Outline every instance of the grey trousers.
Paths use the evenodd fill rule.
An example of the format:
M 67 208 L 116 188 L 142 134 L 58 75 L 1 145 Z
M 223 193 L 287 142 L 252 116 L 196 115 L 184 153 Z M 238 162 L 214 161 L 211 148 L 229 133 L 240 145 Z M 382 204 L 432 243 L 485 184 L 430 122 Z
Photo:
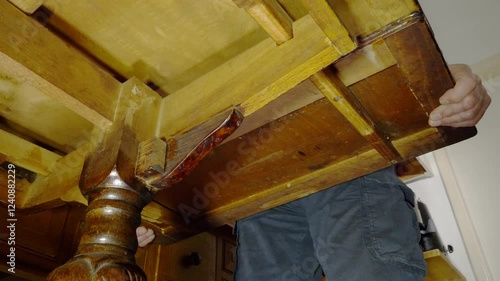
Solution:
M 392 167 L 370 174 L 238 221 L 236 225 L 237 241 L 236 267 L 234 277 L 236 281 L 285 281 L 320 280 L 323 272 L 329 281 L 411 281 L 423 280 L 426 274 L 426 266 L 422 251 L 418 244 L 420 236 L 415 214 L 412 208 L 414 201 L 414 193 L 398 179 Z

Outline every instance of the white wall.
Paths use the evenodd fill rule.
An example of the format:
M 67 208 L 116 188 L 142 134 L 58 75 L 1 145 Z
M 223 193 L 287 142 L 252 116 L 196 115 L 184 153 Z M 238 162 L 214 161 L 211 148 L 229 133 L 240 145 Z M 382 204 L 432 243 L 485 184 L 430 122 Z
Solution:
M 438 42 L 443 51 L 445 57 L 449 63 L 463 63 L 472 64 L 485 59 L 500 52 L 500 19 L 499 15 L 500 9 L 500 0 L 419 0 L 436 36 Z
M 464 62 L 472 65 L 474 71 L 481 76 L 492 97 L 493 101 L 487 113 L 478 125 L 479 134 L 474 138 L 447 148 L 446 149 L 460 192 L 464 196 L 465 203 L 491 273 L 491 280 L 500 280 L 500 218 L 500 162 L 500 103 L 498 99 L 500 95 L 500 22 L 500 0 L 420 0 L 422 7 L 428 18 L 440 46 L 448 63 Z
M 465 276 L 468 281 L 476 281 L 468 256 L 468 255 L 455 219 L 453 211 L 451 206 L 436 163 L 432 153 L 420 157 L 420 161 L 429 165 L 424 165 L 430 175 L 426 178 L 420 179 L 408 184 L 408 185 L 415 193 L 421 202 L 425 203 L 436 226 L 439 235 L 444 245 L 452 245 L 455 251 L 448 255 L 450 262 Z
M 498 100 L 500 89 L 500 76 L 490 76 L 490 93 L 493 99 L 492 104 L 483 118 L 477 126 L 479 132 L 477 136 L 465 142 L 446 148 L 447 153 L 460 190 L 463 196 L 481 245 L 492 276 L 492 280 L 500 280 L 500 238 L 500 206 L 499 202 L 500 194 L 500 166 L 498 162 L 500 158 L 500 104 Z M 500 71 L 500 56 L 497 56 L 496 68 Z M 487 79 L 488 75 L 483 74 L 483 80 Z

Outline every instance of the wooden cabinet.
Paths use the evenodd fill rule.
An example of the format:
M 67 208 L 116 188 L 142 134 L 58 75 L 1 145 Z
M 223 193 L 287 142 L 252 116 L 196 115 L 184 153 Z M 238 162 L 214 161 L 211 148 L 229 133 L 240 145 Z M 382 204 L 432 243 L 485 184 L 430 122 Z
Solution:
M 64 263 L 73 255 L 76 249 L 79 233 L 79 228 L 85 211 L 85 207 L 80 205 L 65 205 L 44 210 L 39 209 L 27 211 L 18 210 L 16 213 L 15 234 L 16 277 L 25 278 L 29 280 L 44 280 L 50 271 Z M 0 237 L 0 249 L 1 261 L 0 271 L 7 272 L 6 262 L 4 261 L 12 245 L 8 245 L 8 233 L 4 231 L 2 226 L 2 231 Z M 2 205 L 0 205 L 0 221 L 6 222 L 7 209 Z
M 139 249 L 136 255 L 137 264 L 142 267 L 146 274 L 149 281 L 187 281 L 198 280 L 215 281 L 216 272 L 217 248 L 217 237 L 209 233 L 203 233 L 170 245 L 152 244 L 143 249 Z
M 233 281 L 233 273 L 235 269 L 236 245 L 236 237 L 232 233 L 232 228 L 225 226 L 220 228 L 215 232 L 217 236 L 217 258 L 216 277 L 216 281 Z
M 153 244 L 139 250 L 136 256 L 137 262 L 144 270 L 147 276 L 150 281 L 221 281 L 232 281 L 235 268 L 236 238 L 232 233 L 230 227 L 224 226 L 211 233 L 206 232 L 174 244 L 170 245 L 163 245 Z M 438 250 L 432 250 L 424 253 L 428 268 L 428 275 L 424 281 L 441 281 L 445 280 L 464 281 L 466 280 L 460 272 L 448 261 L 447 257 Z M 199 265 L 190 265 L 186 262 L 193 253 L 199 253 L 201 258 Z M 322 281 L 328 281 L 324 276 Z
M 448 259 L 443 253 L 436 249 L 424 253 L 428 267 L 428 274 L 424 281 L 440 281 L 445 280 L 462 281 L 466 280 L 464 276 L 450 263 Z
M 139 249 L 136 255 L 137 264 L 142 267 L 146 274 L 149 281 L 227 281 L 233 280 L 233 274 L 235 267 L 235 259 L 236 242 L 235 238 L 232 234 L 230 227 L 224 226 L 212 232 L 205 232 L 173 244 L 168 245 L 152 244 L 144 248 Z

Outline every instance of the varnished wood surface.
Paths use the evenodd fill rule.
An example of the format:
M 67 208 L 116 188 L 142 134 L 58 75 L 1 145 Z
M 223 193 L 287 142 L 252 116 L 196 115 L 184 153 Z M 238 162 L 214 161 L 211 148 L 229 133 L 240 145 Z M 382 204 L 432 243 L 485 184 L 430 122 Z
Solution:
M 287 41 L 293 37 L 293 21 L 277 0 L 233 0 L 240 8 L 244 8 L 274 40 L 278 45 Z
M 385 40 L 389 47 L 397 62 L 399 67 L 407 78 L 412 91 L 420 102 L 427 115 L 439 105 L 439 97 L 445 92 L 454 86 L 454 82 L 447 69 L 446 64 L 434 39 L 428 26 L 423 24 L 419 24 L 412 29 L 406 29 L 399 32 L 397 36 L 391 37 Z M 474 136 L 478 131 L 474 128 L 464 128 L 440 127 L 438 128 L 448 146 L 464 139 L 464 136 Z M 411 48 L 415 43 L 422 47 L 416 49 L 414 53 L 410 56 L 403 51 Z
M 341 81 L 337 74 L 329 69 L 313 74 L 310 79 L 320 90 L 325 96 L 334 106 L 356 130 L 359 134 L 363 136 L 372 147 L 376 149 L 378 153 L 390 163 L 396 163 L 403 160 L 390 141 L 390 137 L 378 126 L 374 120 L 352 92 Z
M 218 146 L 239 127 L 243 120 L 242 114 L 238 111 L 234 109 L 223 113 L 180 136 L 167 141 L 168 147 L 168 152 L 165 158 L 166 163 L 164 173 L 147 179 L 147 184 L 155 191 L 163 189 L 167 189 L 178 183 L 192 171 L 205 156 Z
M 235 269 L 236 237 L 232 233 L 232 228 L 225 226 L 210 232 L 205 232 L 176 243 L 168 245 L 164 245 L 155 242 L 143 248 L 139 249 L 136 255 L 137 264 L 143 268 L 149 280 L 158 281 L 168 280 L 171 281 L 190 281 L 194 280 L 207 281 L 228 281 L 233 280 L 233 273 Z M 190 263 L 190 257 L 193 253 L 198 254 L 201 259 L 198 265 Z
M 323 99 L 285 116 L 229 142 L 218 148 L 204 161 L 180 184 L 159 194 L 155 200 L 169 209 L 179 213 L 188 225 L 201 228 L 223 224 L 290 201 L 372 171 L 391 165 L 390 161 L 383 158 L 357 131 L 349 121 L 327 100 Z M 444 88 L 452 82 L 441 56 L 428 32 L 425 22 L 417 20 L 403 30 L 383 39 L 395 61 L 402 61 L 352 85 L 348 88 L 383 132 L 403 159 L 409 159 L 454 142 L 451 138 L 440 130 L 429 127 L 427 123 L 428 115 Z M 412 68 L 411 75 L 406 68 L 413 56 L 424 53 L 428 56 L 419 56 L 421 68 Z M 431 82 L 423 83 L 416 88 L 420 96 L 415 96 L 411 82 L 418 76 Z M 412 38 L 427 38 L 426 44 L 406 46 L 402 48 L 396 46 L 410 42 Z M 461 131 L 462 137 L 474 135 L 474 129 Z M 435 90 L 437 82 L 445 84 Z M 426 77 L 431 68 L 433 77 Z
M 97 280 L 101 279 L 110 280 L 126 280 L 135 281 L 146 280 L 146 276 L 141 268 L 136 265 L 134 256 L 138 246 L 135 237 L 136 228 L 140 225 L 140 211 L 144 204 L 141 194 L 126 184 L 120 177 L 115 167 L 110 173 L 108 177 L 96 186 L 82 190 L 88 198 L 89 204 L 86 214 L 81 238 L 75 256 L 65 264 L 53 270 L 46 280 Z
M 3 141 L 0 145 L 0 153 L 1 153 L 7 156 L 5 161 L 20 163 L 19 165 L 35 173 L 43 175 L 48 175 L 52 165 L 62 157 L 57 154 L 35 145 L 30 142 L 0 129 L 0 137 Z
M 139 250 L 136 256 L 137 262 L 144 270 L 147 276 L 149 281 L 161 281 L 165 280 L 176 281 L 193 281 L 191 280 L 216 281 L 216 255 L 218 255 L 218 245 L 217 237 L 208 233 L 202 233 L 174 244 L 168 245 L 153 244 Z M 194 265 L 189 263 L 189 258 L 193 253 L 197 253 L 201 258 L 200 264 Z
M 37 210 L 29 211 L 17 210 L 16 215 L 17 220 L 16 225 L 16 276 L 32 280 L 44 280 L 51 270 L 67 261 L 75 253 L 80 231 L 80 225 L 86 208 L 82 205 L 67 205 L 43 210 Z M 0 270 L 7 272 L 7 267 L 3 266 L 5 263 L 5 258 L 11 245 L 8 245 L 7 232 L 2 231 L 0 238 L 0 252 L 2 255 L 2 266 Z M 5 222 L 7 218 L 7 208 L 2 205 L 0 207 L 0 218 Z
M 149 138 L 152 132 L 148 127 L 135 130 L 139 124 L 133 121 L 146 112 L 140 109 L 150 105 L 147 99 L 137 99 L 138 89 L 132 88 L 132 92 L 122 93 L 112 128 L 99 144 L 100 154 L 94 154 L 86 159 L 80 183 L 81 192 L 87 198 L 89 203 L 83 231 L 77 252 L 73 258 L 50 273 L 48 280 L 124 280 L 137 281 L 146 280 L 146 276 L 142 269 L 136 265 L 134 257 L 138 246 L 135 231 L 140 224 L 140 218 L 143 207 L 150 202 L 157 191 L 180 181 L 199 162 L 239 126 L 242 116 L 237 111 L 233 110 L 223 116 L 202 124 L 194 129 L 188 136 L 194 139 L 186 144 L 178 139 L 177 147 L 169 141 L 169 154 L 182 156 L 167 170 L 167 165 L 158 161 L 158 155 L 167 161 L 171 161 L 177 157 L 167 157 L 166 145 L 150 145 Z M 132 134 L 136 131 L 144 134 Z M 145 148 L 140 145 L 148 143 Z M 143 165 L 136 166 L 137 161 Z M 153 94 L 152 103 L 156 100 Z M 156 140 L 161 144 L 162 140 Z
M 130 193 L 141 194 L 132 207 L 130 227 L 119 227 L 113 239 L 130 248 L 131 230 L 143 205 L 151 200 L 155 190 L 168 186 L 149 177 L 156 172 L 159 176 L 190 152 L 187 146 L 174 147 L 175 140 L 190 138 L 190 130 L 211 121 L 221 112 L 237 107 L 250 122 L 235 136 L 208 155 L 185 181 L 161 193 L 152 205 L 144 210 L 143 218 L 156 226 L 164 243 L 170 243 L 310 194 L 353 178 L 473 136 L 475 129 L 434 129 L 427 125 L 428 114 L 438 103 L 438 98 L 453 82 L 417 4 L 413 0 L 353 1 L 300 0 L 226 0 L 150 1 L 127 0 L 119 5 L 111 1 L 92 1 L 80 2 L 53 0 L 24 2 L 0 0 L 0 32 L 7 39 L 0 43 L 0 128 L 10 143 L 0 147 L 0 159 L 38 172 L 35 182 L 19 184 L 19 207 L 41 206 L 59 199 L 85 201 L 78 188 L 92 201 L 99 194 L 96 190 L 114 167 Z M 108 230 L 97 218 L 87 226 L 86 242 Z M 36 153 L 36 157 L 27 158 L 24 150 Z M 29 13 L 38 8 L 32 17 L 21 12 Z
M 428 273 L 424 281 L 440 281 L 444 280 L 457 281 L 466 281 L 465 277 L 452 265 L 446 256 L 442 254 L 439 250 L 431 250 L 433 251 L 426 252 L 425 256 L 428 268 Z

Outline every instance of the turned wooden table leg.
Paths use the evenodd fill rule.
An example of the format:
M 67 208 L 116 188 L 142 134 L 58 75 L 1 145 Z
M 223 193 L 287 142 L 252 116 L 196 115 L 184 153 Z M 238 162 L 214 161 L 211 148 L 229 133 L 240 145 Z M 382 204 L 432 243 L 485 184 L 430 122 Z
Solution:
M 139 193 L 124 182 L 114 168 L 108 177 L 102 182 L 89 191 L 87 195 L 89 199 L 89 204 L 84 228 L 77 253 L 69 262 L 53 271 L 49 276 L 47 280 L 132 280 L 146 280 L 146 276 L 140 267 L 135 264 L 135 254 L 138 246 L 136 239 L 136 229 L 141 223 L 140 213 L 142 209 L 148 202 L 144 202 Z
M 73 258 L 64 265 L 56 269 L 49 275 L 48 280 L 95 281 L 125 281 L 147 280 L 144 272 L 135 264 L 135 254 L 137 249 L 136 228 L 140 225 L 141 219 L 140 214 L 144 206 L 150 202 L 158 190 L 170 187 L 180 181 L 211 151 L 239 127 L 244 116 L 234 109 L 227 113 L 223 113 L 183 134 L 168 141 L 168 149 L 166 143 L 158 139 L 148 140 L 139 145 L 137 155 L 128 158 L 124 149 L 117 150 L 116 143 L 112 137 L 86 162 L 80 183 L 80 189 L 89 202 L 84 229 L 77 252 Z M 122 140 L 122 149 L 128 139 Z M 118 127 L 113 133 L 119 132 Z M 111 170 L 108 175 L 105 170 Z

